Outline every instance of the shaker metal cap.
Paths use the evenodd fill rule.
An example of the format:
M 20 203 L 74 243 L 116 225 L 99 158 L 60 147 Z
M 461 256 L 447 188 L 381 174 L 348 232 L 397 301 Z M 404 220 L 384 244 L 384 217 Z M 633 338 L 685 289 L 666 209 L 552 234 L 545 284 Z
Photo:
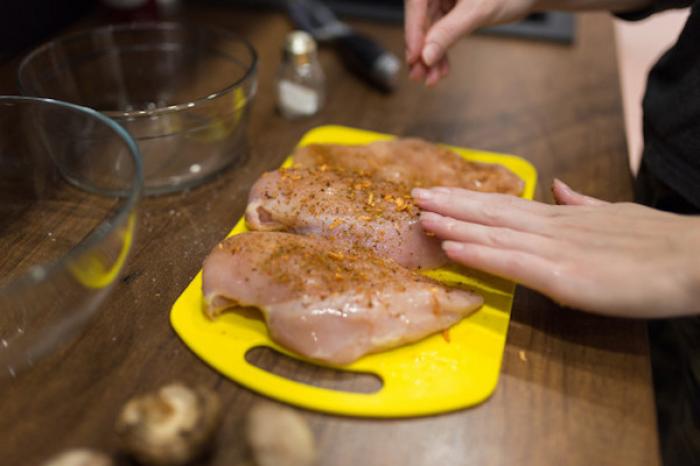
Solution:
M 290 32 L 286 37 L 285 44 L 285 52 L 290 55 L 294 56 L 311 54 L 316 51 L 316 43 L 312 36 L 306 32 L 299 30 Z

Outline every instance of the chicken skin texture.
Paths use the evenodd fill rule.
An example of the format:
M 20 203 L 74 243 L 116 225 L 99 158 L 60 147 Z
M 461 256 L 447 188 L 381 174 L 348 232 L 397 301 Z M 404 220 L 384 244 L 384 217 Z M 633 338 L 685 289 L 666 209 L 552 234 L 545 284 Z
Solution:
M 371 250 L 357 247 L 348 249 L 345 243 L 314 236 L 304 236 L 278 232 L 248 232 L 231 237 L 216 246 L 204 262 L 202 279 L 206 313 L 211 319 L 228 309 L 238 306 L 259 308 L 263 312 L 271 337 L 280 344 L 308 358 L 333 364 L 351 363 L 364 355 L 410 343 L 448 328 L 480 307 L 484 300 L 478 295 L 466 290 L 448 287 L 400 266 L 393 260 L 381 257 Z
M 348 171 L 312 168 L 308 169 L 282 169 L 264 174 L 255 184 L 251 190 L 245 216 L 248 229 L 262 231 L 283 231 L 305 235 L 311 234 L 335 239 L 352 245 L 371 249 L 379 255 L 393 259 L 401 265 L 413 269 L 437 268 L 448 261 L 436 238 L 427 236 L 419 222 L 418 211 L 410 195 L 410 188 L 404 184 L 375 179 Z
M 321 167 L 350 170 L 384 180 L 403 183 L 411 187 L 459 187 L 476 191 L 504 193 L 518 196 L 522 194 L 524 187 L 524 181 L 507 169 L 499 165 L 467 161 L 450 149 L 416 138 L 407 138 L 385 141 L 379 141 L 364 145 L 349 146 L 345 145 L 314 144 L 296 149 L 292 155 L 295 166 L 300 168 Z

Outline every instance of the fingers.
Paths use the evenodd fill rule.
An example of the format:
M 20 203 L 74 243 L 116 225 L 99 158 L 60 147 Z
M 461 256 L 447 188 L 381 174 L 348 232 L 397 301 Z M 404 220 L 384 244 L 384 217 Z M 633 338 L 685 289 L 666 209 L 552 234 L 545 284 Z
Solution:
M 438 66 L 433 66 L 430 70 L 426 78 L 425 82 L 426 86 L 431 87 L 435 86 L 440 80 L 441 78 L 441 74 L 440 70 Z
M 410 66 L 409 78 L 415 81 L 424 81 L 427 76 L 429 71 L 422 62 L 423 61 L 419 61 Z
M 405 31 L 406 53 L 407 64 L 412 65 L 420 60 L 420 56 L 422 51 L 427 16 L 428 0 L 405 0 Z
M 514 196 L 492 193 L 485 193 L 456 188 L 434 188 L 430 189 L 413 189 L 412 195 L 416 203 L 421 209 L 434 212 L 441 215 L 468 222 L 514 229 L 521 231 L 542 233 L 547 230 L 550 225 L 549 219 L 556 214 L 558 210 L 565 208 L 522 199 Z
M 590 197 L 579 193 L 573 190 L 559 179 L 555 179 L 552 186 L 552 192 L 558 205 L 566 205 L 593 206 L 598 206 L 608 204 L 607 202 Z
M 425 84 L 430 87 L 434 86 L 449 73 L 449 64 L 447 56 L 445 54 L 438 64 L 430 68 L 425 80 Z
M 409 67 L 409 78 L 414 81 L 419 82 L 424 81 L 427 86 L 433 86 L 442 79 L 449 73 L 450 68 L 447 56 L 445 56 L 438 65 L 431 68 L 426 67 L 420 60 Z
M 507 250 L 529 252 L 539 256 L 553 259 L 559 256 L 559 249 L 566 248 L 558 240 L 538 235 L 500 227 L 493 227 L 459 221 L 430 212 L 422 212 L 420 219 L 421 226 L 427 231 L 434 233 L 440 239 L 487 246 Z
M 556 263 L 529 253 L 518 251 L 504 250 L 487 246 L 449 241 L 444 241 L 443 246 L 444 251 L 450 259 L 465 266 L 480 270 L 511 280 L 555 298 L 559 298 L 561 291 L 558 284 L 565 279 Z
M 405 26 L 406 60 L 409 67 L 409 78 L 415 81 L 425 81 L 426 86 L 434 86 L 449 73 L 449 64 L 445 54 L 433 65 L 429 66 L 424 63 L 421 54 L 424 47 L 425 31 L 428 24 L 438 20 L 444 13 L 440 8 L 440 2 L 425 0 L 405 0 Z
M 438 66 L 439 66 L 440 72 L 440 76 L 441 78 L 445 78 L 449 73 L 450 69 L 449 61 L 447 55 L 445 55 Z
M 454 44 L 460 37 L 471 32 L 479 26 L 480 19 L 476 9 L 471 6 L 470 2 L 458 2 L 452 10 L 432 25 L 425 36 L 424 40 L 424 44 L 421 54 L 424 63 L 429 67 L 436 66 L 445 55 L 450 46 Z

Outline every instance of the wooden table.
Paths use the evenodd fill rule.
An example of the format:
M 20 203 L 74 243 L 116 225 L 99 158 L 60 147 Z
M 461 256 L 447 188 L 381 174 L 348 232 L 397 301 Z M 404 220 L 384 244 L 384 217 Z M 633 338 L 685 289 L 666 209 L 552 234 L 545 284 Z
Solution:
M 113 424 L 120 405 L 131 396 L 175 380 L 204 384 L 217 390 L 227 410 L 216 450 L 208 465 L 237 466 L 250 458 L 242 436 L 246 412 L 260 397 L 219 375 L 200 361 L 178 339 L 168 324 L 169 307 L 201 266 L 202 259 L 242 213 L 248 188 L 261 172 L 276 167 L 306 130 L 320 124 L 335 123 L 401 135 L 412 135 L 456 145 L 517 154 L 530 160 L 539 170 L 538 199 L 550 201 L 548 186 L 557 176 L 586 193 L 614 201 L 631 198 L 631 179 L 627 163 L 611 21 L 606 14 L 580 15 L 576 45 L 564 46 L 482 36 L 466 38 L 453 49 L 451 77 L 432 90 L 402 78 L 399 91 L 389 97 L 377 93 L 349 75 L 329 49 L 319 53 L 328 78 L 328 101 L 322 113 L 308 120 L 286 121 L 275 113 L 273 85 L 282 39 L 290 26 L 281 14 L 202 5 L 186 12 L 189 18 L 229 27 L 249 37 L 260 54 L 259 91 L 250 128 L 252 156 L 245 166 L 227 172 L 205 186 L 180 194 L 143 200 L 137 241 L 124 275 L 97 318 L 73 345 L 0 392 L 0 463 L 10 466 L 31 465 L 66 447 L 89 446 L 116 452 Z M 519 287 L 515 301 L 500 382 L 492 398 L 481 406 L 441 416 L 404 420 L 350 419 L 303 411 L 313 427 L 319 446 L 319 466 L 367 465 L 657 465 L 659 460 L 645 323 L 596 317 L 563 308 L 534 292 Z M 259 364 L 306 380 L 324 378 L 337 384 L 363 384 L 283 361 L 276 356 L 260 355 Z M 403 41 L 400 26 L 355 22 L 358 29 L 372 34 L 402 57 Z M 1 91 L 14 93 L 14 61 L 2 68 Z

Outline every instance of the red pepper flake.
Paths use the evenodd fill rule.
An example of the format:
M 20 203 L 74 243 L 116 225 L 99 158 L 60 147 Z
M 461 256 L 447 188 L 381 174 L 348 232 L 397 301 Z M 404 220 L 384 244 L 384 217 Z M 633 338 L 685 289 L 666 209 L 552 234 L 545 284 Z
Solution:
M 432 311 L 435 316 L 439 316 L 441 313 L 441 309 L 437 294 L 439 289 L 435 287 L 431 287 L 430 290 L 432 298 Z
M 400 212 L 405 210 L 410 207 L 409 206 L 402 198 L 396 198 L 395 200 L 396 210 Z
M 449 331 L 449 329 L 446 329 L 442 331 L 442 336 L 444 340 L 448 343 L 452 342 L 451 341 L 451 337 Z
M 343 260 L 345 257 L 343 253 L 339 251 L 337 252 L 333 251 L 329 251 L 331 252 L 328 252 L 328 256 L 336 260 Z

